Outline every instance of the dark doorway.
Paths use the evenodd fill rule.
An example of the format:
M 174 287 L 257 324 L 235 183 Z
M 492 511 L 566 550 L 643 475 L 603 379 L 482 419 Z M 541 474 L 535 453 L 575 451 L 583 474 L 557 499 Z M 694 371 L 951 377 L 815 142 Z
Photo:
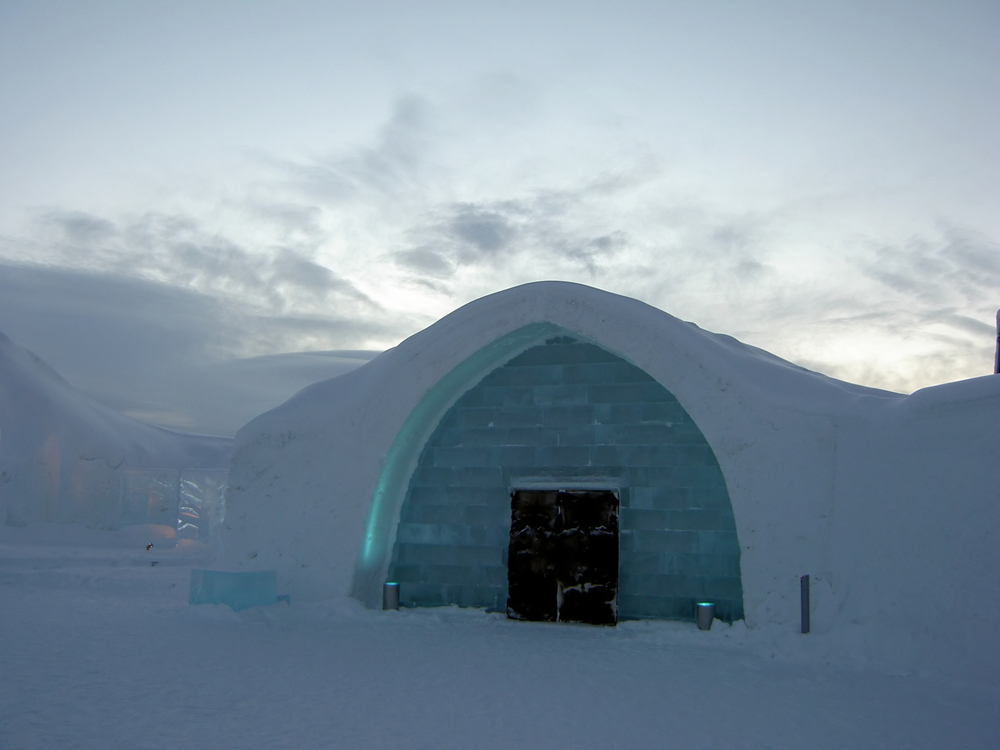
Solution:
M 618 553 L 618 499 L 612 491 L 555 491 L 517 490 L 512 493 L 512 516 L 508 562 L 508 591 L 507 614 L 514 619 L 538 621 L 557 621 L 612 625 L 617 623 Z

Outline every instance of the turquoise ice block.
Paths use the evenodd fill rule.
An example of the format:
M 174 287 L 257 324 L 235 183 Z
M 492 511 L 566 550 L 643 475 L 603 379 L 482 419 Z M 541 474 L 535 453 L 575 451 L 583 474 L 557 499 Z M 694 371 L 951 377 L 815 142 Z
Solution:
M 277 601 L 277 571 L 241 572 L 234 572 L 192 569 L 191 576 L 189 604 L 225 604 L 237 611 L 257 606 L 274 605 Z

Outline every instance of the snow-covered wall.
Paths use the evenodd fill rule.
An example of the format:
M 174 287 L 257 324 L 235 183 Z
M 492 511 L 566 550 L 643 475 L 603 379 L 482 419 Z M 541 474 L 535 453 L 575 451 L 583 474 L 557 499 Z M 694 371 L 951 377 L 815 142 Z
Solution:
M 145 468 L 170 469 L 209 469 L 226 467 L 231 457 L 232 440 L 227 438 L 183 434 L 141 423 L 111 410 L 79 392 L 40 359 L 0 333 L 0 523 L 19 525 L 42 521 L 84 524 L 95 527 L 111 527 L 117 520 L 122 470 Z
M 744 604 L 747 626 L 792 631 L 799 625 L 798 576 L 807 572 L 813 579 L 813 631 L 870 648 L 872 658 L 898 665 L 933 651 L 942 669 L 998 662 L 996 562 L 991 550 L 1000 515 L 1000 378 L 987 377 L 926 389 L 908 397 L 844 383 L 796 366 L 726 336 L 709 333 L 640 302 L 575 284 L 541 281 L 472 302 L 355 371 L 305 389 L 282 406 L 252 421 L 238 434 L 231 472 L 223 564 L 234 569 L 278 569 L 280 587 L 295 597 L 324 598 L 352 593 L 373 606 L 385 573 L 407 477 L 436 422 L 460 395 L 493 369 L 540 340 L 550 325 L 579 334 L 644 369 L 675 396 L 701 429 L 716 454 L 729 488 L 741 547 Z M 947 640 L 953 659 L 932 645 Z

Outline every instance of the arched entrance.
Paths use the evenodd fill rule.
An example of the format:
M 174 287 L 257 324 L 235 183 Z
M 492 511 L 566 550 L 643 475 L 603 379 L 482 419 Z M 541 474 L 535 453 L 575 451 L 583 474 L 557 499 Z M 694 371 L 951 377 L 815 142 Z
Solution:
M 669 391 L 638 367 L 593 342 L 559 328 L 479 378 L 448 406 L 418 453 L 405 482 L 388 575 L 400 583 L 401 603 L 410 606 L 457 605 L 507 609 L 512 524 L 511 493 L 530 489 L 613 490 L 619 502 L 619 523 L 617 611 L 621 618 L 693 619 L 695 601 L 713 600 L 718 617 L 729 621 L 743 617 L 739 546 L 728 490 L 714 453 L 696 424 Z

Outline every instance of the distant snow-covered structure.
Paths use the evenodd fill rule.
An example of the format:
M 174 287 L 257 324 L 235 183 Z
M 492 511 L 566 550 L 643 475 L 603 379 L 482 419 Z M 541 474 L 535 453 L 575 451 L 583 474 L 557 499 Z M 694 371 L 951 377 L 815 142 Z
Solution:
M 191 512 L 219 504 L 211 492 L 224 482 L 233 442 L 228 438 L 185 434 L 141 423 L 102 405 L 78 391 L 39 358 L 0 333 L 0 523 L 15 526 L 36 522 L 78 523 L 97 528 L 112 528 L 131 523 L 155 523 L 178 527 L 188 536 L 197 536 L 179 519 L 180 501 Z M 210 520 L 200 521 L 207 533 Z
M 799 624 L 799 575 L 812 576 L 812 630 L 874 651 L 887 663 L 904 663 L 919 651 L 966 664 L 997 663 L 996 537 L 1000 512 L 1000 377 L 990 376 L 928 388 L 906 396 L 839 382 L 722 335 L 709 333 L 638 301 L 571 283 L 541 282 L 510 289 L 470 303 L 351 373 L 308 387 L 280 407 L 251 421 L 237 436 L 230 480 L 222 566 L 234 570 L 278 570 L 279 587 L 299 599 L 349 595 L 379 607 L 383 581 L 396 580 L 404 605 L 459 604 L 506 610 L 529 619 L 693 618 L 695 601 L 711 600 L 725 620 L 745 619 L 747 627 L 793 631 Z M 594 542 L 596 552 L 581 563 L 578 549 Z

